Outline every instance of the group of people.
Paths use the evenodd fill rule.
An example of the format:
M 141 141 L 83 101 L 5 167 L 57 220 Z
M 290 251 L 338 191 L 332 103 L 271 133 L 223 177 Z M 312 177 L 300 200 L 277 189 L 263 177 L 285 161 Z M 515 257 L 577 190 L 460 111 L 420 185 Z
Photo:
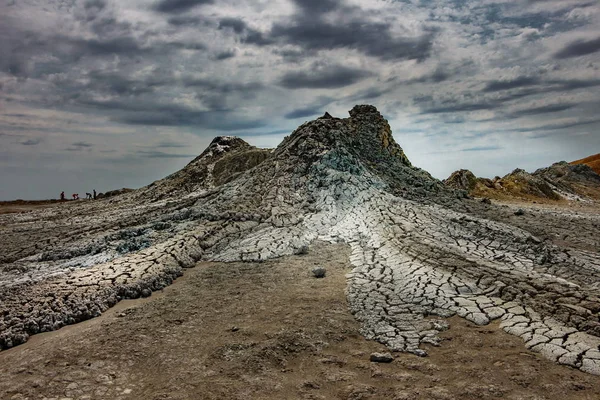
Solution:
M 93 194 L 88 192 L 86 192 L 86 199 L 97 199 L 97 194 L 95 188 L 93 191 Z M 63 190 L 60 195 L 60 199 L 61 201 L 65 201 L 66 200 L 65 193 Z M 73 195 L 72 193 L 72 199 L 75 200 L 79 200 L 79 195 L 78 193 L 74 193 Z

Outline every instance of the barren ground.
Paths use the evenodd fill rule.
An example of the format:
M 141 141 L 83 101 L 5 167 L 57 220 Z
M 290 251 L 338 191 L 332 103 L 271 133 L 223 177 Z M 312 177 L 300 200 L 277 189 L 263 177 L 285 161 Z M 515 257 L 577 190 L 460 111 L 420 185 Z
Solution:
M 499 329 L 497 322 L 481 327 L 458 317 L 450 318 L 450 329 L 442 334 L 441 347 L 426 347 L 430 356 L 423 358 L 404 353 L 394 353 L 395 359 L 391 364 L 376 364 L 369 361 L 371 352 L 386 350 L 380 343 L 365 340 L 359 333 L 359 324 L 348 311 L 345 274 L 350 271 L 349 250 L 346 246 L 319 243 L 312 246 L 309 254 L 285 257 L 261 263 L 200 263 L 172 285 L 146 299 L 122 302 L 98 318 L 52 332 L 34 336 L 25 344 L 0 353 L 0 399 L 11 399 L 310 399 L 600 399 L 600 377 L 555 364 L 525 349 L 522 340 Z M 316 265 L 326 266 L 328 275 L 323 279 L 314 279 L 309 272 Z
M 0 201 L 0 214 L 4 214 L 26 212 L 39 209 L 56 206 L 57 204 L 61 204 L 59 200 L 36 200 L 32 201 L 22 200 L 17 200 L 15 201 Z

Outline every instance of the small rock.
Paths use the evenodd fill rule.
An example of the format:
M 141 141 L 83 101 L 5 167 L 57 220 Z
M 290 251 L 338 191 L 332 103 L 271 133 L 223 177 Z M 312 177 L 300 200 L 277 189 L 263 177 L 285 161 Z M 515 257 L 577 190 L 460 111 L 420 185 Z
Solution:
M 326 274 L 326 269 L 322 267 L 316 267 L 312 269 L 312 273 L 315 278 L 324 278 Z
M 309 246 L 306 245 L 302 245 L 304 246 L 299 247 L 296 252 L 297 255 L 304 255 L 308 254 L 309 250 Z
M 370 356 L 370 360 L 371 362 L 384 363 L 388 363 L 392 362 L 394 358 L 393 357 L 390 353 L 372 353 Z
M 519 209 L 513 213 L 515 214 L 513 215 L 520 216 L 521 216 L 525 214 L 524 210 L 523 209 Z
M 491 200 L 488 198 L 483 198 L 482 200 L 481 198 L 481 203 L 487 204 L 490 205 L 492 204 Z
M 231 327 L 230 330 L 231 332 L 235 332 L 239 331 L 239 327 L 235 326 Z

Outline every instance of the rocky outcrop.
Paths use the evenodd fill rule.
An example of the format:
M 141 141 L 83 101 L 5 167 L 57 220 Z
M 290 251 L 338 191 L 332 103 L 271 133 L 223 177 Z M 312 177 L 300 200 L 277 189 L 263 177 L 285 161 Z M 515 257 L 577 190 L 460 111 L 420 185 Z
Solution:
M 547 182 L 553 189 L 564 197 L 569 198 L 587 197 L 600 198 L 600 176 L 590 166 L 583 164 L 571 164 L 564 161 L 553 164 L 549 167 L 536 170 L 533 175 Z
M 528 197 L 528 196 L 555 200 L 559 200 L 561 198 L 558 192 L 556 192 L 548 182 L 534 174 L 531 174 L 522 169 L 516 169 L 505 176 L 501 180 L 497 181 L 504 191 L 510 193 L 515 196 Z
M 31 335 L 95 316 L 120 299 L 147 295 L 163 287 L 198 260 L 228 261 L 258 261 L 303 252 L 315 239 L 346 243 L 351 249 L 352 270 L 348 275 L 348 303 L 367 338 L 379 341 L 393 350 L 425 355 L 421 343 L 440 344 L 437 334 L 449 326 L 445 318 L 456 314 L 482 326 L 498 318 L 506 332 L 522 337 L 528 347 L 557 362 L 600 375 L 600 256 L 586 247 L 575 249 L 557 247 L 526 230 L 551 215 L 529 213 L 497 220 L 491 217 L 504 214 L 504 208 L 466 199 L 463 191 L 452 189 L 412 165 L 391 134 L 388 123 L 372 105 L 354 106 L 348 118 L 324 117 L 301 125 L 265 158 L 235 158 L 250 150 L 241 143 L 239 152 L 206 152 L 185 173 L 175 174 L 158 183 L 112 200 L 45 209 L 37 214 L 0 216 L 0 234 L 5 237 L 17 236 L 6 247 L 10 256 L 0 270 L 0 346 L 6 348 L 23 342 Z M 599 216 L 578 216 L 578 233 L 592 238 Z M 78 234 L 58 239 L 62 228 L 76 221 Z M 172 189 L 185 184 L 187 176 L 194 188 L 189 194 Z M 202 181 L 190 171 L 205 171 L 204 165 L 213 165 Z M 217 164 L 231 156 L 231 171 Z M 40 239 L 32 246 L 31 237 Z M 103 227 L 91 231 L 90 225 Z
M 461 190 L 472 191 L 476 188 L 477 184 L 477 177 L 469 170 L 462 169 L 452 173 L 447 179 L 443 181 L 445 185 L 452 188 Z
M 584 198 L 600 199 L 600 177 L 588 165 L 571 165 L 565 162 L 558 162 L 549 167 L 536 170 L 533 175 L 522 169 L 516 169 L 501 178 L 497 176 L 493 179 L 479 178 L 466 169 L 453 172 L 444 182 L 448 187 L 466 190 L 473 196 L 498 198 L 499 199 L 544 200 L 556 201 L 561 200 L 580 200 Z
M 579 160 L 574 161 L 569 164 L 573 165 L 577 165 L 582 164 L 589 166 L 595 173 L 600 175 L 600 154 L 596 154 Z
M 156 198 L 165 198 L 171 196 L 196 192 L 202 190 L 208 190 L 227 182 L 244 171 L 252 168 L 264 161 L 272 151 L 268 149 L 257 149 L 238 137 L 226 136 L 219 136 L 214 139 L 202 153 L 181 170 L 161 180 L 155 182 L 139 191 L 140 195 Z

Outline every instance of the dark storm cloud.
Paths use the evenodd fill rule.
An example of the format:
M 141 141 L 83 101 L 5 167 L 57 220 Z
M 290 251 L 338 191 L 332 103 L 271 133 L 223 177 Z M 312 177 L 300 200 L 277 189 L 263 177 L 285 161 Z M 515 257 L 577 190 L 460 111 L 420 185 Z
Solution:
M 430 95 L 417 95 L 413 97 L 413 104 L 419 106 L 422 114 L 433 114 L 456 113 L 490 110 L 500 110 L 509 105 L 529 97 L 539 97 L 553 93 L 560 94 L 600 86 L 600 79 L 562 79 L 543 77 L 520 76 L 512 79 L 488 81 L 479 94 L 470 90 L 448 94 L 449 97 L 435 99 Z M 535 107 L 528 107 L 515 111 L 501 113 L 491 120 L 499 120 L 546 114 L 551 114 L 569 110 L 577 106 L 576 102 L 552 104 Z
M 79 142 L 75 142 L 70 145 L 73 147 L 88 148 L 93 147 L 93 145 L 89 143 L 80 141 Z
M 170 47 L 174 49 L 197 50 L 205 50 L 208 48 L 207 45 L 201 42 L 197 42 L 191 41 L 187 42 L 181 41 L 173 41 L 164 43 L 165 48 L 166 47 Z
M 478 147 L 473 147 L 461 149 L 460 151 L 463 152 L 473 152 L 486 151 L 490 151 L 499 150 L 503 148 L 500 146 L 476 146 Z
M 533 41 L 542 36 L 550 36 L 558 33 L 576 29 L 589 23 L 586 18 L 569 18 L 569 13 L 576 9 L 580 9 L 595 5 L 595 2 L 563 1 L 559 8 L 553 7 L 559 2 L 543 0 L 527 0 L 525 1 L 504 2 L 500 4 L 482 4 L 471 11 L 478 11 L 481 23 L 477 25 L 470 12 L 466 17 L 456 19 L 464 24 L 479 26 L 482 30 L 482 41 L 494 40 L 498 31 L 491 26 L 500 26 L 504 29 L 515 29 L 532 28 L 538 31 L 526 34 L 527 39 Z M 547 10 L 539 11 L 539 7 L 534 11 L 524 7 L 529 3 L 544 3 L 545 1 L 549 6 Z
M 294 119 L 298 118 L 309 117 L 317 115 L 321 113 L 321 107 L 319 106 L 311 106 L 303 108 L 297 109 L 286 114 L 283 116 L 287 119 Z
M 180 15 L 176 15 L 168 18 L 167 22 L 172 25 L 177 26 L 193 26 L 210 25 L 211 21 L 205 18 L 200 16 Z
M 281 40 L 288 44 L 299 46 L 306 50 L 313 51 L 339 49 L 345 48 L 357 50 L 367 55 L 386 60 L 415 60 L 422 61 L 430 56 L 434 32 L 430 32 L 414 37 L 394 37 L 391 32 L 391 25 L 383 22 L 369 22 L 362 20 L 355 20 L 340 24 L 335 24 L 318 18 L 314 20 L 305 21 L 303 20 L 295 21 L 290 24 L 275 24 L 270 33 L 271 38 Z
M 372 87 L 365 90 L 361 90 L 345 98 L 345 100 L 350 102 L 365 101 L 372 101 L 381 97 L 393 90 L 393 88 L 391 87 L 380 88 Z
M 80 142 L 75 142 L 70 145 L 71 146 L 65 149 L 67 151 L 81 151 L 86 150 L 91 151 L 92 146 L 94 145 L 86 142 L 78 141 Z
M 514 80 L 502 81 L 493 81 L 486 86 L 482 91 L 482 93 L 493 95 L 487 101 L 498 105 L 523 99 L 527 97 L 547 95 L 552 93 L 561 94 L 600 86 L 600 79 L 547 79 L 543 80 L 538 78 L 518 78 Z M 501 92 L 506 91 L 500 95 L 495 92 Z M 491 86 L 494 90 L 487 89 Z
M 171 141 L 161 141 L 156 145 L 152 147 L 161 148 L 183 148 L 188 146 L 185 144 L 180 143 Z
M 551 113 L 555 113 L 571 109 L 577 105 L 572 103 L 568 103 L 564 104 L 553 104 L 536 107 L 523 109 L 518 111 L 513 112 L 511 115 L 515 117 L 519 117 L 529 115 L 534 115 Z
M 437 67 L 432 73 L 424 75 L 418 78 L 412 79 L 406 82 L 407 83 L 439 83 L 448 80 L 452 75 L 447 71 L 442 70 L 444 69 Z
M 421 61 L 429 57 L 432 49 L 432 42 L 435 36 L 435 30 L 427 27 L 421 35 L 403 36 L 392 35 L 392 23 L 384 22 L 372 22 L 363 15 L 364 11 L 357 7 L 350 7 L 337 0 L 320 1 L 316 0 L 294 0 L 297 10 L 290 20 L 275 22 L 269 32 L 262 32 L 249 28 L 245 21 L 238 18 L 224 18 L 219 21 L 219 29 L 230 29 L 240 36 L 243 43 L 265 46 L 276 43 L 286 44 L 300 47 L 305 51 L 313 52 L 321 50 L 346 49 L 353 49 L 374 57 L 386 60 L 416 60 Z M 324 18 L 325 13 L 339 10 L 344 17 L 343 21 L 333 23 Z
M 514 79 L 506 80 L 496 80 L 488 82 L 483 90 L 485 92 L 492 92 L 512 89 L 533 86 L 537 85 L 541 82 L 540 78 L 536 77 L 522 76 Z
M 121 36 L 129 36 L 134 32 L 134 28 L 131 23 L 119 19 L 112 9 L 108 9 L 104 11 L 94 8 L 90 9 L 86 9 L 82 14 L 78 14 L 74 17 L 82 24 L 89 28 L 91 32 L 96 34 L 101 37 L 112 36 L 112 37 Z
M 18 143 L 25 146 L 33 146 L 37 145 L 42 141 L 39 139 L 29 139 L 25 140 Z
M 220 52 L 215 55 L 215 59 L 218 60 L 223 60 L 235 57 L 236 53 L 234 50 L 226 50 L 221 52 Z
M 462 124 L 466 122 L 466 120 L 464 117 L 457 115 L 455 116 L 451 116 L 447 118 L 443 118 L 443 123 L 446 124 Z
M 139 150 L 141 151 L 136 151 L 136 154 L 142 156 L 140 157 L 153 158 L 191 158 L 196 157 L 196 155 L 184 154 L 174 154 L 158 151 L 147 151 Z
M 600 79 L 569 79 L 567 80 L 558 80 L 554 82 L 559 85 L 560 85 L 560 89 L 565 91 L 596 87 L 596 86 L 600 86 Z
M 238 18 L 224 18 L 219 21 L 218 29 L 224 29 L 228 28 L 232 29 L 235 33 L 241 34 L 243 32 L 247 29 L 247 24 L 242 20 Z
M 175 103 L 161 102 L 151 98 L 145 98 L 134 101 L 128 101 L 127 99 L 102 101 L 94 99 L 80 99 L 78 104 L 101 111 L 109 116 L 111 120 L 121 123 L 136 125 L 165 126 L 189 126 L 226 131 L 259 128 L 267 125 L 265 120 L 245 117 L 228 110 L 198 110 Z
M 491 110 L 499 107 L 497 104 L 484 102 L 480 103 L 464 103 L 456 102 L 446 105 L 434 106 L 434 107 L 422 109 L 421 114 L 437 114 L 441 113 L 462 112 L 468 112 L 486 110 Z
M 211 129 L 223 131 L 232 131 L 244 129 L 252 129 L 266 126 L 266 121 L 253 119 L 235 118 L 235 116 L 224 113 L 189 110 L 185 110 L 177 112 L 167 111 L 144 112 L 128 113 L 124 115 L 111 118 L 116 122 L 135 125 L 166 126 L 191 126 Z
M 292 0 L 295 5 L 303 12 L 307 14 L 314 14 L 325 13 L 331 11 L 340 7 L 342 2 L 339 0 Z
M 9 117 L 21 118 L 25 118 L 30 119 L 32 116 L 28 114 L 18 113 L 7 113 L 5 114 L 1 114 L 1 115 Z
M 163 56 L 167 53 L 177 50 L 183 49 L 196 50 L 203 50 L 207 49 L 206 44 L 197 40 L 190 40 L 186 41 L 176 40 L 157 42 L 148 45 L 144 43 L 144 39 L 137 39 L 132 36 L 123 36 L 105 40 L 95 39 L 84 40 L 78 39 L 74 40 L 70 38 L 57 38 L 57 40 L 62 41 L 67 45 L 72 44 L 72 49 L 70 52 L 71 57 L 77 59 L 83 56 L 101 56 L 118 55 L 122 57 L 151 56 Z
M 363 80 L 372 75 L 372 73 L 364 70 L 338 65 L 328 65 L 326 66 L 313 66 L 311 69 L 299 71 L 291 71 L 284 74 L 279 81 L 280 85 L 289 89 L 312 88 L 338 88 L 351 85 Z
M 500 121 L 505 120 L 545 114 L 552 114 L 572 109 L 578 105 L 577 103 L 570 103 L 548 104 L 540 106 L 522 108 L 516 111 L 502 112 L 502 109 L 507 106 L 507 102 L 515 99 L 512 97 L 503 97 L 491 98 L 466 96 L 466 100 L 465 98 L 433 100 L 430 96 L 423 99 L 417 97 L 412 101 L 419 106 L 422 114 L 434 114 L 457 113 L 480 111 L 488 110 L 497 112 L 496 116 L 487 121 Z M 455 117 L 460 123 L 464 122 L 464 118 L 456 115 Z M 453 123 L 450 121 L 444 120 L 445 123 Z
M 510 131 L 517 132 L 530 132 L 556 130 L 563 130 L 581 126 L 584 126 L 596 124 L 600 124 L 600 119 L 596 118 L 591 119 L 587 119 L 579 121 L 559 123 L 553 123 L 535 127 L 527 128 L 520 128 L 510 129 Z
M 572 42 L 568 44 L 562 49 L 556 53 L 555 53 L 554 57 L 558 59 L 564 59 L 574 57 L 582 56 L 594 53 L 600 51 L 600 36 L 599 38 L 588 40 L 579 40 Z
M 335 99 L 330 97 L 324 96 L 320 96 L 311 103 L 313 104 L 306 106 L 302 107 L 292 110 L 283 116 L 287 119 L 294 119 L 315 116 L 324 114 L 328 105 L 335 101 Z
M 246 36 L 242 38 L 242 42 L 248 44 L 253 44 L 259 46 L 265 46 L 270 45 L 275 43 L 274 40 L 266 36 L 262 32 L 252 29 L 248 29 Z
M 151 77 L 145 80 L 136 80 L 119 74 L 115 72 L 91 71 L 87 76 L 89 79 L 89 83 L 85 86 L 85 90 L 91 90 L 108 94 L 119 95 L 138 95 L 153 92 L 157 86 L 161 86 L 169 82 L 156 77 Z
M 148 49 L 144 49 L 135 38 L 126 36 L 124 37 L 119 37 L 106 40 L 93 39 L 87 40 L 79 40 L 72 42 L 79 46 L 82 53 L 90 55 L 96 55 L 125 54 L 137 54 L 150 51 Z
M 236 95 L 245 98 L 253 98 L 257 92 L 261 90 L 266 86 L 261 82 L 228 82 L 220 81 L 215 79 L 203 78 L 184 77 L 182 80 L 183 85 L 188 88 L 193 88 L 197 90 L 199 96 L 209 95 L 218 96 L 224 100 L 225 100 L 227 95 Z
M 305 50 L 293 49 L 288 48 L 284 49 L 275 48 L 272 51 L 273 54 L 281 56 L 285 62 L 290 63 L 297 63 L 307 58 L 308 54 Z
M 210 4 L 214 3 L 214 0 L 161 0 L 154 5 L 153 9 L 160 12 L 167 13 L 179 13 L 187 11 L 197 6 L 203 5 Z
M 238 18 L 224 18 L 219 21 L 218 28 L 220 30 L 231 30 L 236 34 L 240 35 L 240 41 L 244 43 L 262 46 L 273 44 L 273 40 L 265 36 L 265 34 L 257 30 L 251 28 L 242 20 Z
M 194 126 L 222 130 L 246 129 L 263 126 L 264 122 L 258 119 L 238 117 L 229 105 L 230 101 L 253 98 L 265 86 L 260 82 L 238 82 L 220 81 L 215 79 L 186 77 L 176 78 L 168 71 L 154 70 L 153 73 L 134 78 L 130 77 L 123 71 L 92 71 L 85 75 L 84 83 L 69 82 L 62 90 L 64 101 L 74 106 L 94 109 L 117 122 L 136 125 L 181 126 Z M 202 111 L 172 103 L 168 100 L 159 100 L 154 94 L 157 87 L 167 87 L 180 90 L 192 90 L 204 106 Z M 135 101 L 127 100 L 135 97 Z
M 26 78 L 31 77 L 36 78 L 48 73 L 54 73 L 66 70 L 64 65 L 72 65 L 80 61 L 85 57 L 105 57 L 113 55 L 119 55 L 125 57 L 132 57 L 149 54 L 155 51 L 164 52 L 165 49 L 143 47 L 135 38 L 127 36 L 105 39 L 84 39 L 67 37 L 63 35 L 47 36 L 34 33 L 29 33 L 22 36 L 15 37 L 8 51 L 6 63 L 0 57 L 0 69 L 14 76 Z M 44 62 L 33 63 L 32 58 L 47 53 L 49 60 Z
M 86 0 L 84 3 L 84 8 L 87 9 L 92 9 L 101 10 L 105 8 L 106 6 L 106 1 L 104 0 Z

